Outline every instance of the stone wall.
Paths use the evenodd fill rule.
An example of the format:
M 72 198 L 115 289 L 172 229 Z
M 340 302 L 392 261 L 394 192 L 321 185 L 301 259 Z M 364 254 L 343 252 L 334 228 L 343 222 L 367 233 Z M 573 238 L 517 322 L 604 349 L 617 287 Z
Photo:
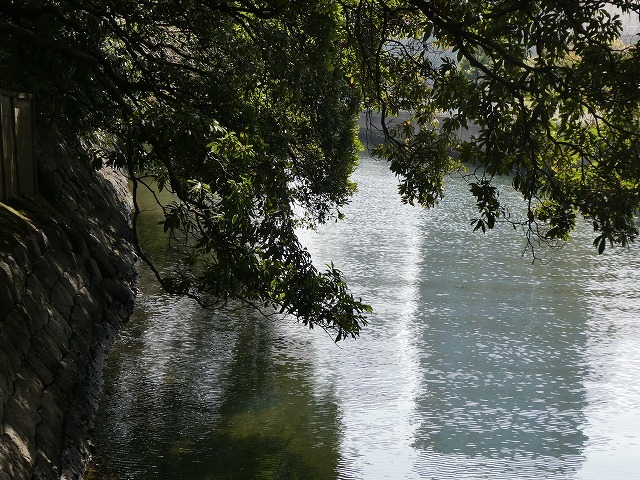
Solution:
M 127 184 L 112 171 L 95 172 L 81 167 L 58 141 L 38 144 L 40 194 L 0 204 L 0 480 L 78 478 L 83 474 L 90 448 L 89 434 L 100 388 L 100 372 L 115 333 L 132 309 L 135 280 L 135 258 L 129 242 Z

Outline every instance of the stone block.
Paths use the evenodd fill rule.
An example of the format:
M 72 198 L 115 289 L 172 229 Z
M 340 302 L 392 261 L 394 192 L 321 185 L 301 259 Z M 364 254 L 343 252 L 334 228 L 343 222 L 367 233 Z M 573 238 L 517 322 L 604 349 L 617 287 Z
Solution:
M 2 321 L 1 319 L 13 308 L 15 304 L 15 300 L 13 295 L 9 286 L 9 281 L 4 279 L 0 277 L 0 322 Z
M 38 331 L 42 329 L 49 321 L 49 315 L 44 302 L 44 298 L 40 297 L 34 298 L 29 290 L 24 298 L 24 302 L 27 316 L 26 317 L 30 335 L 34 335 Z
M 106 228 L 102 229 L 95 229 L 89 233 L 89 234 L 86 238 L 87 243 L 92 255 L 94 254 L 96 250 L 101 249 L 107 251 L 110 249 L 113 243 L 112 239 L 107 236 L 106 232 Z
M 67 271 L 61 275 L 58 281 L 67 289 L 74 299 L 78 292 L 81 287 L 76 280 L 72 274 Z
M 70 346 L 73 339 L 74 339 L 81 344 L 90 344 L 91 342 L 93 318 L 85 316 L 86 312 L 80 306 L 76 306 L 70 320 L 70 324 L 72 328 L 72 335 L 70 341 Z
M 26 479 L 30 477 L 30 466 L 21 454 L 19 449 L 9 434 L 5 433 L 0 433 L 0 466 L 3 468 L 0 471 L 0 480 L 9 480 Z
M 58 473 L 58 467 L 52 459 L 56 459 L 58 455 L 55 455 L 50 457 L 42 450 L 38 448 L 36 451 L 36 457 L 34 462 L 31 480 L 59 480 L 60 476 Z
M 54 384 L 45 389 L 40 399 L 40 404 L 37 410 L 41 421 L 47 424 L 51 430 L 54 438 L 62 439 L 64 411 L 69 403 L 67 396 L 62 394 Z
M 13 382 L 15 378 L 15 372 L 11 366 L 8 358 L 4 352 L 0 351 L 0 405 L 3 405 L 12 393 L 13 391 Z M 0 414 L 0 426 L 2 417 Z
M 35 409 L 32 410 L 30 405 L 24 402 L 23 399 L 14 395 L 8 399 L 5 405 L 3 423 L 6 434 L 10 428 L 16 433 L 32 453 L 33 455 L 36 426 L 39 420 L 39 416 Z
M 28 438 L 14 427 L 11 423 L 5 423 L 4 432 L 2 439 L 3 442 L 6 438 L 11 443 L 14 448 L 14 455 L 12 456 L 16 463 L 13 467 L 17 467 L 25 473 L 31 469 L 31 468 L 35 453 L 35 449 Z M 16 479 L 23 478 L 28 478 L 28 476 L 24 477 L 15 477 Z
M 94 316 L 102 310 L 103 306 L 99 300 L 94 294 L 96 289 L 89 289 L 84 287 L 79 290 L 78 294 L 75 299 L 75 304 L 76 306 L 84 308 L 90 315 Z
M 46 292 L 48 293 L 57 282 L 59 278 L 64 272 L 64 270 L 62 266 L 54 256 L 52 251 L 46 251 L 41 257 L 33 266 L 33 271 L 32 276 L 38 280 Z
M 40 258 L 41 254 L 40 245 L 37 236 L 33 234 L 26 237 L 23 241 L 26 248 L 28 258 L 32 264 Z
M 61 439 L 55 436 L 48 422 L 40 421 L 36 428 L 35 440 L 36 448 L 42 452 L 47 458 L 55 458 L 58 456 L 61 443 Z
M 105 278 L 101 283 L 102 289 L 109 294 L 112 298 L 121 303 L 126 305 L 133 300 L 134 296 L 133 291 L 122 282 L 109 278 Z
M 73 287 L 73 289 L 76 294 L 80 291 L 80 289 L 89 283 L 89 276 L 83 270 L 82 265 L 84 265 L 84 261 L 82 261 L 77 269 L 64 273 L 65 277 Z
M 2 331 L 8 335 L 17 351 L 18 351 L 21 357 L 25 356 L 29 348 L 31 334 L 29 330 L 29 324 L 27 320 L 27 313 L 22 305 L 16 305 L 5 317 Z
M 22 298 L 22 293 L 26 277 L 26 274 L 21 267 L 18 266 L 12 257 L 5 257 L 0 263 L 0 280 L 9 287 L 14 303 L 19 303 Z
M 84 376 L 84 371 L 85 371 L 90 360 L 86 357 L 82 356 L 75 351 L 69 350 L 66 354 L 63 360 L 67 362 L 67 364 L 72 366 L 81 372 L 80 377 Z
M 69 233 L 69 239 L 73 249 L 73 252 L 77 253 L 80 256 L 85 259 L 90 257 L 90 253 L 89 248 L 82 235 L 76 232 L 76 233 Z
M 73 254 L 70 250 L 65 250 L 61 249 L 59 250 L 51 250 L 52 258 L 60 265 L 62 270 L 61 275 L 66 271 L 77 268 Z
M 58 277 L 52 275 L 50 279 L 52 282 L 45 286 L 42 281 L 41 277 L 35 273 L 33 273 L 26 278 L 26 291 L 31 293 L 31 295 L 41 303 L 45 303 L 49 297 L 49 291 L 54 284 L 58 281 Z M 42 259 L 34 265 L 35 270 L 39 268 Z
M 89 358 L 90 354 L 90 348 L 91 346 L 90 341 L 74 333 L 71 338 L 69 342 L 69 351 L 72 351 L 80 357 L 83 358 Z
M 78 210 L 78 205 L 74 198 L 74 195 L 71 194 L 67 192 L 66 191 L 63 195 L 63 200 L 65 204 L 66 209 L 74 212 Z M 72 183 L 67 186 L 67 188 L 71 187 L 71 189 L 76 190 L 75 185 L 76 184 Z M 74 194 L 80 193 L 76 191 Z
M 89 273 L 85 269 L 85 264 L 86 260 L 78 259 L 83 261 L 78 261 L 78 268 L 67 273 L 72 277 L 73 281 L 77 287 L 77 292 L 83 288 L 90 285 L 90 277 Z
M 69 322 L 73 329 L 81 332 L 90 331 L 93 325 L 101 316 L 102 306 L 97 300 L 88 290 L 82 289 L 80 294 L 76 297 L 74 308 L 71 314 Z
M 68 257 L 67 271 L 71 271 L 76 270 L 80 267 L 78 266 L 84 264 L 84 259 L 73 251 L 69 251 L 64 253 L 65 256 Z
M 25 358 L 25 362 L 28 363 L 31 368 L 45 387 L 53 383 L 54 377 L 52 371 L 44 365 L 42 361 L 35 355 L 29 355 Z
M 66 252 L 71 250 L 72 246 L 61 225 L 54 223 L 50 223 L 42 227 L 44 231 L 50 242 L 51 248 L 53 250 Z
M 45 329 L 49 333 L 59 346 L 64 347 L 60 349 L 66 351 L 68 348 L 68 343 L 72 333 L 72 328 L 69 323 L 69 320 L 65 318 L 54 308 L 48 307 L 49 321 Z
M 36 412 L 39 404 L 39 399 L 44 387 L 41 381 L 34 372 L 27 362 L 23 362 L 20 371 L 16 376 L 14 383 L 14 390 L 12 397 L 22 405 L 30 412 Z
M 9 336 L 3 331 L 0 334 L 0 352 L 4 353 L 8 359 L 11 366 L 11 371 L 17 372 L 20 366 L 22 361 L 22 357 L 19 352 L 13 344 L 13 339 Z
M 32 338 L 32 349 L 30 354 L 38 357 L 44 365 L 47 368 L 51 371 L 55 372 L 59 363 L 63 357 L 61 350 L 48 333 L 43 330 L 37 332 Z
M 19 288 L 22 290 L 25 286 L 25 279 L 26 275 L 32 271 L 32 263 L 29 256 L 29 252 L 27 248 L 24 244 L 19 244 L 13 249 L 12 256 L 14 260 L 23 274 L 20 278 Z
M 30 293 L 33 298 L 37 301 L 43 304 L 48 300 L 48 294 L 51 287 L 57 280 L 57 276 L 54 281 L 45 288 L 45 287 L 39 277 L 34 274 L 32 274 L 27 277 L 26 282 L 26 293 Z
M 106 247 L 99 246 L 101 247 L 95 249 L 92 253 L 92 257 L 96 262 L 101 273 L 103 277 L 114 277 L 117 275 L 117 271 L 116 267 L 112 263 L 111 257 Z
M 51 305 L 65 318 L 69 318 L 74 304 L 74 295 L 65 287 L 64 283 L 59 281 L 53 285 L 49 295 Z
M 10 285 L 12 283 L 13 275 L 13 271 L 10 264 L 5 261 L 5 258 L 0 259 L 0 282 L 4 284 Z M 15 293 L 12 289 L 12 297 L 15 297 Z M 14 261 L 10 263 L 15 264 Z
M 85 268 L 89 274 L 91 279 L 100 282 L 102 279 L 102 274 L 98 265 L 95 259 L 90 258 L 85 261 Z
M 55 323 L 54 321 L 50 321 L 44 328 L 44 330 L 52 340 L 53 342 L 64 355 L 69 348 L 69 338 L 66 334 L 64 329 L 60 325 Z
M 80 377 L 80 372 L 75 362 L 68 358 L 63 359 L 55 373 L 54 383 L 61 392 L 73 392 L 74 388 Z
M 47 238 L 47 242 L 48 248 L 45 250 L 54 250 L 59 247 L 57 238 L 59 235 L 59 230 L 60 228 L 59 223 L 62 217 L 58 215 L 55 209 L 51 209 L 51 213 L 48 214 L 48 218 L 49 220 L 44 223 L 40 223 L 36 226 L 39 227 L 42 232 L 43 237 Z
M 47 237 L 42 229 L 37 229 L 34 235 L 35 235 L 36 239 L 38 243 L 41 254 L 42 254 L 51 248 L 50 243 Z
M 6 374 L 5 372 L 0 372 L 0 432 L 2 432 L 2 422 L 4 405 L 10 396 L 13 391 L 13 375 Z

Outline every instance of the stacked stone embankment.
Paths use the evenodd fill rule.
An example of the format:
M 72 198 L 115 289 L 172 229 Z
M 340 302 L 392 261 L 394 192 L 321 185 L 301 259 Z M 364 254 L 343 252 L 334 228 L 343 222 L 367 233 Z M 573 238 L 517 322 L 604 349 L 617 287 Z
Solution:
M 92 171 L 73 161 L 59 142 L 38 145 L 40 194 L 0 204 L 0 480 L 78 478 L 82 477 L 90 449 L 89 433 L 99 394 L 101 369 L 118 327 L 128 316 L 132 308 L 135 282 L 135 256 L 130 245 L 126 183 L 112 170 Z

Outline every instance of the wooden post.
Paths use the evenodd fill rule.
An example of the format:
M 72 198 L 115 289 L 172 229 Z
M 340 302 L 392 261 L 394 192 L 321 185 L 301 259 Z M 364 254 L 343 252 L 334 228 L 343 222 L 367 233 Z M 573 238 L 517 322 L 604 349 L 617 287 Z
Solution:
M 29 95 L 0 91 L 0 201 L 6 201 L 12 196 L 37 192 L 37 170 L 34 152 L 34 121 L 33 102 Z
M 12 100 L 10 96 L 3 94 L 0 98 L 0 114 L 2 118 L 3 155 L 3 167 L 5 183 L 4 200 L 6 200 L 18 192 L 15 191 L 15 157 L 14 159 L 15 150 L 14 145 Z
M 7 198 L 6 191 L 7 193 L 7 179 L 5 169 L 4 140 L 4 118 L 2 108 L 2 95 L 0 92 L 0 201 L 5 201 Z
M 17 98 L 15 101 L 15 115 L 14 119 L 16 135 L 15 152 L 18 160 L 17 167 L 17 176 L 18 190 L 20 195 L 32 193 L 36 193 L 37 189 L 37 174 L 33 151 L 33 141 L 32 102 L 30 98 Z

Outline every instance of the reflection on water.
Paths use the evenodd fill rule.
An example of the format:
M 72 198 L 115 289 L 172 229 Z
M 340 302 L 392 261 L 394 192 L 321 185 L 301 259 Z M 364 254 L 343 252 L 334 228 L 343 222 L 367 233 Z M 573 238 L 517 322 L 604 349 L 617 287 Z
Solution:
M 640 466 L 640 384 L 635 377 L 640 368 L 640 264 L 637 247 L 597 256 L 589 246 L 589 232 L 578 233 L 585 238 L 549 255 L 545 266 L 520 258 L 522 246 L 513 232 L 506 230 L 472 235 L 468 223 L 471 213 L 464 181 L 450 181 L 445 202 L 430 212 L 399 204 L 394 181 L 384 164 L 365 158 L 355 177 L 361 188 L 346 212 L 348 220 L 300 235 L 320 265 L 333 260 L 346 275 L 354 293 L 371 302 L 376 310 L 361 339 L 336 345 L 320 331 L 308 331 L 290 319 L 268 320 L 250 312 L 211 315 L 187 301 L 163 295 L 146 277 L 134 316 L 121 334 L 105 374 L 105 393 L 97 426 L 98 458 L 94 478 L 151 479 L 419 479 L 543 478 L 566 479 L 634 478 Z M 149 228 L 156 228 L 157 219 L 149 215 Z
M 640 273 L 637 259 L 618 252 L 610 262 L 600 259 L 596 262 L 590 280 L 585 286 L 585 294 L 589 312 L 587 327 L 590 373 L 585 380 L 588 402 L 585 412 L 588 421 L 585 427 L 585 434 L 590 438 L 584 453 L 585 460 L 580 477 L 586 480 L 596 480 L 604 478 L 617 478 L 621 479 L 636 478 L 640 469 L 640 383 L 637 376 L 640 371 L 640 354 L 638 345 L 640 337 Z
M 437 472 L 436 478 L 484 478 L 488 475 L 515 478 L 530 472 L 531 478 L 569 478 L 581 461 L 581 454 L 586 438 L 582 431 L 585 396 L 583 377 L 586 372 L 585 355 L 585 311 L 580 298 L 579 276 L 580 262 L 590 261 L 572 253 L 572 262 L 563 264 L 561 258 L 568 252 L 558 252 L 554 262 L 546 265 L 533 265 L 518 257 L 520 245 L 512 231 L 491 232 L 492 237 L 455 234 L 461 223 L 456 218 L 470 218 L 454 191 L 443 207 L 453 213 L 446 226 L 436 227 L 437 217 L 432 215 L 425 220 L 425 231 L 442 235 L 443 228 L 449 231 L 446 253 L 438 249 L 422 257 L 421 306 L 422 343 L 420 347 L 423 378 L 421 394 L 418 400 L 421 424 L 415 442 L 422 452 L 420 473 Z
M 278 334 L 270 323 L 246 316 L 210 319 L 189 302 L 160 296 L 146 298 L 115 348 L 108 371 L 99 429 L 101 438 L 108 440 L 101 463 L 109 464 L 109 454 L 123 478 L 333 478 L 337 469 L 338 417 L 337 404 L 329 386 L 316 396 L 311 379 L 312 375 L 304 358 L 297 359 L 289 352 L 301 346 L 300 341 L 292 342 Z M 308 456 L 308 451 L 316 451 L 316 456 Z

